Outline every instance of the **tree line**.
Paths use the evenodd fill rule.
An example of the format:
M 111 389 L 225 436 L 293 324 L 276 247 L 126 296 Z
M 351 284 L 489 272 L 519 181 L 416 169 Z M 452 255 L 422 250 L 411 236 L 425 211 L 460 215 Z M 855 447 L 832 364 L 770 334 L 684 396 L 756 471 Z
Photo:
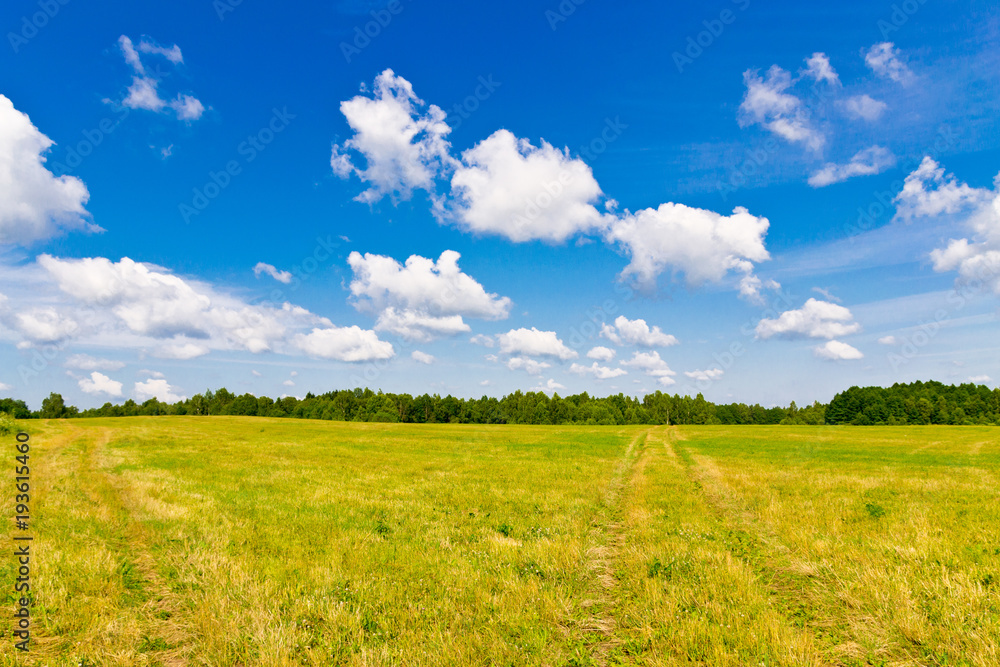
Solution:
M 939 382 L 917 382 L 889 387 L 853 387 L 836 395 L 829 404 L 814 403 L 801 409 L 793 402 L 787 407 L 765 407 L 740 403 L 713 404 L 699 394 L 695 397 L 666 394 L 660 391 L 637 398 L 619 394 L 600 398 L 584 393 L 562 397 L 557 394 L 518 391 L 500 398 L 488 397 L 464 399 L 451 396 L 386 393 L 360 388 L 276 399 L 245 393 L 239 396 L 223 388 L 170 404 L 152 398 L 140 404 L 130 398 L 121 404 L 106 403 L 99 408 L 81 410 L 66 404 L 61 394 L 53 393 L 42 402 L 41 410 L 33 411 L 22 401 L 9 398 L 0 399 L 0 413 L 8 413 L 16 419 L 186 415 L 226 415 L 396 423 L 546 424 L 627 425 L 635 424 L 808 425 L 834 424 L 885 425 L 922 424 L 1000 424 L 1000 391 L 972 384 L 947 386 Z

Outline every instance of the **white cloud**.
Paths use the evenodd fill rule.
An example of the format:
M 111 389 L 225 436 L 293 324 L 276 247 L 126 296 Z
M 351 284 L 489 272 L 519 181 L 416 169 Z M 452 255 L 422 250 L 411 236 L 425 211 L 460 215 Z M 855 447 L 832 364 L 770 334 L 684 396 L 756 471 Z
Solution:
M 881 117 L 888 105 L 880 100 L 876 100 L 866 94 L 851 96 L 843 102 L 843 106 L 849 116 L 855 119 L 862 119 L 866 121 L 874 121 Z
M 158 379 L 151 379 L 145 382 L 136 382 L 134 386 L 134 392 L 138 401 L 142 402 L 155 397 L 158 401 L 166 403 L 174 403 L 186 400 L 186 396 L 177 394 L 178 389 L 168 383 L 165 379 L 160 378 Z
M 400 310 L 390 307 L 381 312 L 375 324 L 375 330 L 397 335 L 409 341 L 429 342 L 441 337 L 452 336 L 470 331 L 470 327 L 465 323 L 460 315 L 434 316 L 422 312 L 404 309 Z
M 390 257 L 352 252 L 347 260 L 354 273 L 350 288 L 357 310 L 378 314 L 377 330 L 388 331 L 412 340 L 428 341 L 435 338 L 470 331 L 462 317 L 496 320 L 507 318 L 512 304 L 509 298 L 486 292 L 482 285 L 458 268 L 459 253 L 447 249 L 436 261 L 416 255 L 409 256 L 404 266 Z
M 712 369 L 687 371 L 684 374 L 688 377 L 697 381 L 712 381 L 719 380 L 724 375 L 724 371 L 719 368 L 710 368 Z
M 837 303 L 841 303 L 841 299 L 837 297 L 828 290 L 824 288 L 817 287 L 813 287 L 811 290 L 822 295 L 827 301 Z
M 375 333 L 356 326 L 346 327 L 314 328 L 310 334 L 297 334 L 293 340 L 294 344 L 309 356 L 340 361 L 355 362 L 392 358 L 396 353 L 390 343 L 379 340 Z
M 0 391 L 8 391 L 12 389 L 11 385 L 5 384 L 7 383 L 0 382 Z
M 513 329 L 506 333 L 498 334 L 498 339 L 501 353 L 506 354 L 537 356 L 550 356 L 565 360 L 578 358 L 578 353 L 566 346 L 554 331 L 540 331 L 533 327 L 529 330 L 525 328 Z
M 675 345 L 679 342 L 673 335 L 666 334 L 657 326 L 649 327 L 644 319 L 629 320 L 622 315 L 615 319 L 615 329 L 606 324 L 602 325 L 600 335 L 617 344 L 635 345 L 647 347 L 665 347 Z
M 495 341 L 493 337 L 482 334 L 476 334 L 470 338 L 470 343 L 483 346 L 483 347 L 492 348 L 495 346 Z
M 901 59 L 899 50 L 890 42 L 884 42 L 872 46 L 865 54 L 865 64 L 877 75 L 907 86 L 915 80 L 913 73 Z
M 953 214 L 956 226 L 965 228 L 972 238 L 951 238 L 945 247 L 933 250 L 930 254 L 934 270 L 939 272 L 954 271 L 958 273 L 957 284 L 976 287 L 1000 296 L 1000 173 L 994 178 L 994 188 L 974 188 L 959 182 L 929 157 L 925 157 L 918 169 L 906 178 L 903 189 L 896 198 L 898 205 L 896 217 L 906 220 L 919 217 L 935 217 Z
M 614 358 L 616 354 L 615 350 L 602 346 L 596 346 L 587 352 L 586 356 L 591 359 L 607 362 Z
M 827 56 L 823 53 L 817 52 L 806 60 L 807 68 L 804 73 L 817 81 L 825 81 L 832 85 L 836 86 L 840 85 L 839 77 L 832 67 Z
M 79 325 L 75 320 L 58 312 L 54 307 L 38 307 L 23 312 L 11 314 L 4 312 L 0 316 L 11 328 L 17 331 L 30 341 L 41 343 L 51 343 L 68 339 L 79 330 Z
M 111 396 L 122 396 L 122 383 L 114 380 L 99 372 L 95 371 L 91 373 L 90 378 L 79 379 L 78 384 L 81 390 L 88 394 L 107 394 Z
M 550 378 L 546 383 L 535 388 L 535 391 L 553 392 L 559 389 L 565 389 L 565 386 L 561 384 Z
M 255 377 L 262 377 L 262 375 L 259 371 L 255 370 L 251 370 L 251 374 Z
M 283 386 L 289 387 L 293 387 L 295 386 L 295 382 L 293 380 L 289 379 L 282 382 Z
M 273 265 L 262 262 L 258 262 L 254 267 L 253 272 L 258 277 L 263 273 L 267 274 L 275 280 L 284 284 L 289 284 L 293 281 L 293 276 L 291 272 L 279 270 Z
M 831 340 L 820 346 L 813 348 L 814 353 L 817 357 L 828 360 L 856 360 L 865 357 L 859 350 L 845 343 L 835 340 Z
M 896 219 L 907 220 L 918 217 L 926 217 L 956 213 L 968 208 L 982 205 L 991 199 L 989 191 L 973 188 L 964 183 L 958 183 L 952 174 L 945 174 L 945 169 L 929 156 L 925 156 L 918 167 L 905 178 L 903 188 L 894 200 L 897 204 Z
M 656 209 L 643 209 L 634 214 L 629 212 L 614 221 L 606 235 L 607 241 L 620 243 L 630 257 L 630 263 L 621 273 L 622 278 L 633 276 L 640 287 L 652 290 L 660 273 L 669 268 L 675 272 L 683 272 L 689 286 L 697 286 L 707 282 L 720 282 L 730 271 L 751 278 L 755 262 L 767 261 L 770 257 L 763 242 L 770 222 L 765 218 L 751 215 L 745 208 L 737 207 L 729 217 L 708 210 L 693 208 L 681 204 L 663 203 Z
M 107 370 L 114 371 L 119 370 L 125 367 L 125 362 L 96 358 L 86 354 L 75 354 L 66 359 L 65 367 L 88 371 L 97 370 Z
M 567 150 L 559 150 L 543 140 L 538 148 L 525 139 L 519 139 L 507 130 L 499 130 L 462 154 L 462 163 L 456 170 L 451 181 L 454 204 L 450 213 L 461 227 L 470 232 L 503 236 L 515 242 L 538 240 L 561 242 L 579 233 L 594 230 L 602 225 L 602 216 L 593 204 L 601 198 L 601 190 L 588 165 L 578 159 L 571 158 Z
M 145 375 L 154 378 L 162 379 L 165 378 L 165 374 L 159 371 L 155 371 L 148 369 L 142 369 L 136 374 L 140 375 Z
M 524 357 L 513 357 L 506 362 L 507 368 L 511 370 L 525 370 L 528 374 L 533 375 L 541 374 L 543 370 L 551 367 L 551 364 Z
M 884 345 L 897 345 L 899 342 L 895 336 L 891 335 L 889 335 L 878 338 L 877 343 Z
M 416 96 L 410 83 L 387 68 L 376 78 L 372 97 L 360 95 L 341 103 L 341 110 L 354 133 L 353 137 L 331 148 L 331 169 L 342 178 L 355 174 L 371 186 L 355 199 L 372 205 L 388 194 L 395 198 L 410 199 L 414 188 L 434 192 L 436 175 L 452 166 L 455 160 L 449 156 L 450 146 L 445 137 L 452 131 L 447 124 L 445 112 L 433 104 L 423 110 L 424 102 Z M 355 165 L 358 154 L 364 159 L 364 168 Z
M 676 383 L 673 378 L 676 374 L 669 366 L 659 355 L 655 350 L 650 352 L 636 352 L 630 360 L 621 362 L 621 365 L 636 369 L 651 377 L 655 377 L 661 385 L 668 386 Z
M 156 348 L 153 352 L 153 356 L 166 359 L 188 360 L 208 354 L 210 352 L 209 348 L 203 345 L 194 343 L 186 342 L 183 343 L 177 342 L 165 344 Z
M 983 375 L 971 376 L 967 378 L 967 382 L 978 384 L 986 384 L 992 382 L 992 378 L 988 375 Z
M 809 298 L 801 309 L 785 311 L 776 319 L 762 319 L 755 329 L 757 338 L 766 339 L 776 336 L 791 338 L 805 337 L 816 338 L 831 338 L 855 333 L 861 329 L 860 325 L 853 321 L 853 316 L 848 308 L 836 304 Z
M 130 109 L 140 109 L 160 113 L 169 110 L 174 112 L 178 119 L 186 121 L 198 120 L 203 114 L 206 107 L 196 98 L 183 93 L 168 101 L 160 95 L 159 86 L 163 77 L 158 65 L 151 70 L 145 67 L 139 53 L 162 56 L 174 66 L 184 63 L 179 46 L 163 47 L 144 37 L 137 48 L 129 37 L 122 35 L 118 41 L 122 53 L 133 74 L 132 81 L 121 104 Z
M 601 366 L 596 360 L 590 367 L 574 363 L 570 366 L 570 372 L 582 375 L 590 374 L 599 380 L 609 379 L 621 376 L 627 374 L 626 370 L 619 368 L 613 369 Z
M 879 174 L 895 164 L 896 159 L 892 152 L 885 147 L 877 145 L 857 152 L 847 164 L 828 163 L 809 177 L 808 182 L 812 187 L 822 187 L 841 182 L 853 177 Z
M 774 64 L 763 79 L 755 69 L 744 72 L 744 80 L 747 89 L 740 107 L 739 122 L 742 128 L 754 124 L 760 124 L 773 133 L 792 143 L 801 143 L 815 151 L 821 149 L 825 142 L 823 135 L 813 128 L 800 99 L 786 91 L 793 83 L 790 73 Z
M 49 238 L 67 230 L 104 231 L 89 222 L 90 214 L 84 209 L 89 197 L 88 189 L 80 179 L 72 176 L 56 176 L 45 167 L 45 155 L 54 143 L 34 126 L 27 115 L 15 109 L 10 99 L 0 94 L 0 244 L 25 244 Z
M 433 364 L 435 360 L 434 356 L 424 352 L 418 350 L 414 350 L 411 354 L 411 358 L 419 363 L 428 365 Z

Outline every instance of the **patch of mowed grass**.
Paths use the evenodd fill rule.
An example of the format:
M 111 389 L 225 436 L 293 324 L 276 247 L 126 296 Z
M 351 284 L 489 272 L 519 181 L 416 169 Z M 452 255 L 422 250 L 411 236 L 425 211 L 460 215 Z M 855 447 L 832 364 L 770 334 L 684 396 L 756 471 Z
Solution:
M 794 626 L 809 632 L 825 661 L 845 665 L 1000 665 L 1000 591 L 995 582 L 1000 566 L 1000 496 L 996 493 L 1000 460 L 1000 434 L 991 427 L 808 427 L 759 427 L 752 429 L 717 427 L 681 428 L 677 447 L 692 479 L 701 489 L 725 530 L 741 530 L 755 537 L 760 548 L 740 556 L 769 588 L 773 604 Z
M 587 613 L 578 607 L 593 578 L 587 566 L 588 535 L 615 466 L 638 429 L 381 425 L 260 419 L 163 417 L 47 422 L 34 441 L 46 468 L 36 470 L 39 562 L 35 645 L 29 662 L 91 660 L 98 664 L 357 665 L 566 664 L 579 649 L 573 621 Z M 15 664 L 10 645 L 0 647 L 3 664 Z

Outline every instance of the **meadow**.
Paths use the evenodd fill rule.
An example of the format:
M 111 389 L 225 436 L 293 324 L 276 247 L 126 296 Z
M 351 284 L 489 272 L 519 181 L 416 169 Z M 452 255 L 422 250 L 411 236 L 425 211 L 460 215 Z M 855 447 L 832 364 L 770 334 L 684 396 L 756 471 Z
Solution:
M 995 427 L 705 426 L 509 426 L 373 424 L 238 417 L 136 417 L 27 421 L 31 434 L 34 602 L 31 652 L 17 653 L 9 635 L 0 641 L 0 665 L 265 665 L 458 665 L 987 666 L 1000 664 L 1000 434 Z M 5 437 L 10 479 L 1 498 L 4 515 L 14 516 L 14 437 Z M 7 609 L 13 609 L 14 558 L 0 557 L 0 579 Z

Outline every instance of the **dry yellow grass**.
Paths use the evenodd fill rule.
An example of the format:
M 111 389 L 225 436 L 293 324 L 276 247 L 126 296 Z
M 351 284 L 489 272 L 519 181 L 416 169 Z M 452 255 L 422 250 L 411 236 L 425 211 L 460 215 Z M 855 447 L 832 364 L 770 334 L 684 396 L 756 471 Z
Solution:
M 730 665 L 1000 665 L 1000 501 L 996 493 L 1000 451 L 994 429 L 976 427 L 836 428 L 401 426 L 220 417 L 104 419 L 33 423 L 34 602 L 33 649 L 27 657 L 0 642 L 0 665 Z M 3 587 L 12 591 L 13 559 L 0 559 Z M 11 515 L 11 497 L 3 497 L 3 512 Z

